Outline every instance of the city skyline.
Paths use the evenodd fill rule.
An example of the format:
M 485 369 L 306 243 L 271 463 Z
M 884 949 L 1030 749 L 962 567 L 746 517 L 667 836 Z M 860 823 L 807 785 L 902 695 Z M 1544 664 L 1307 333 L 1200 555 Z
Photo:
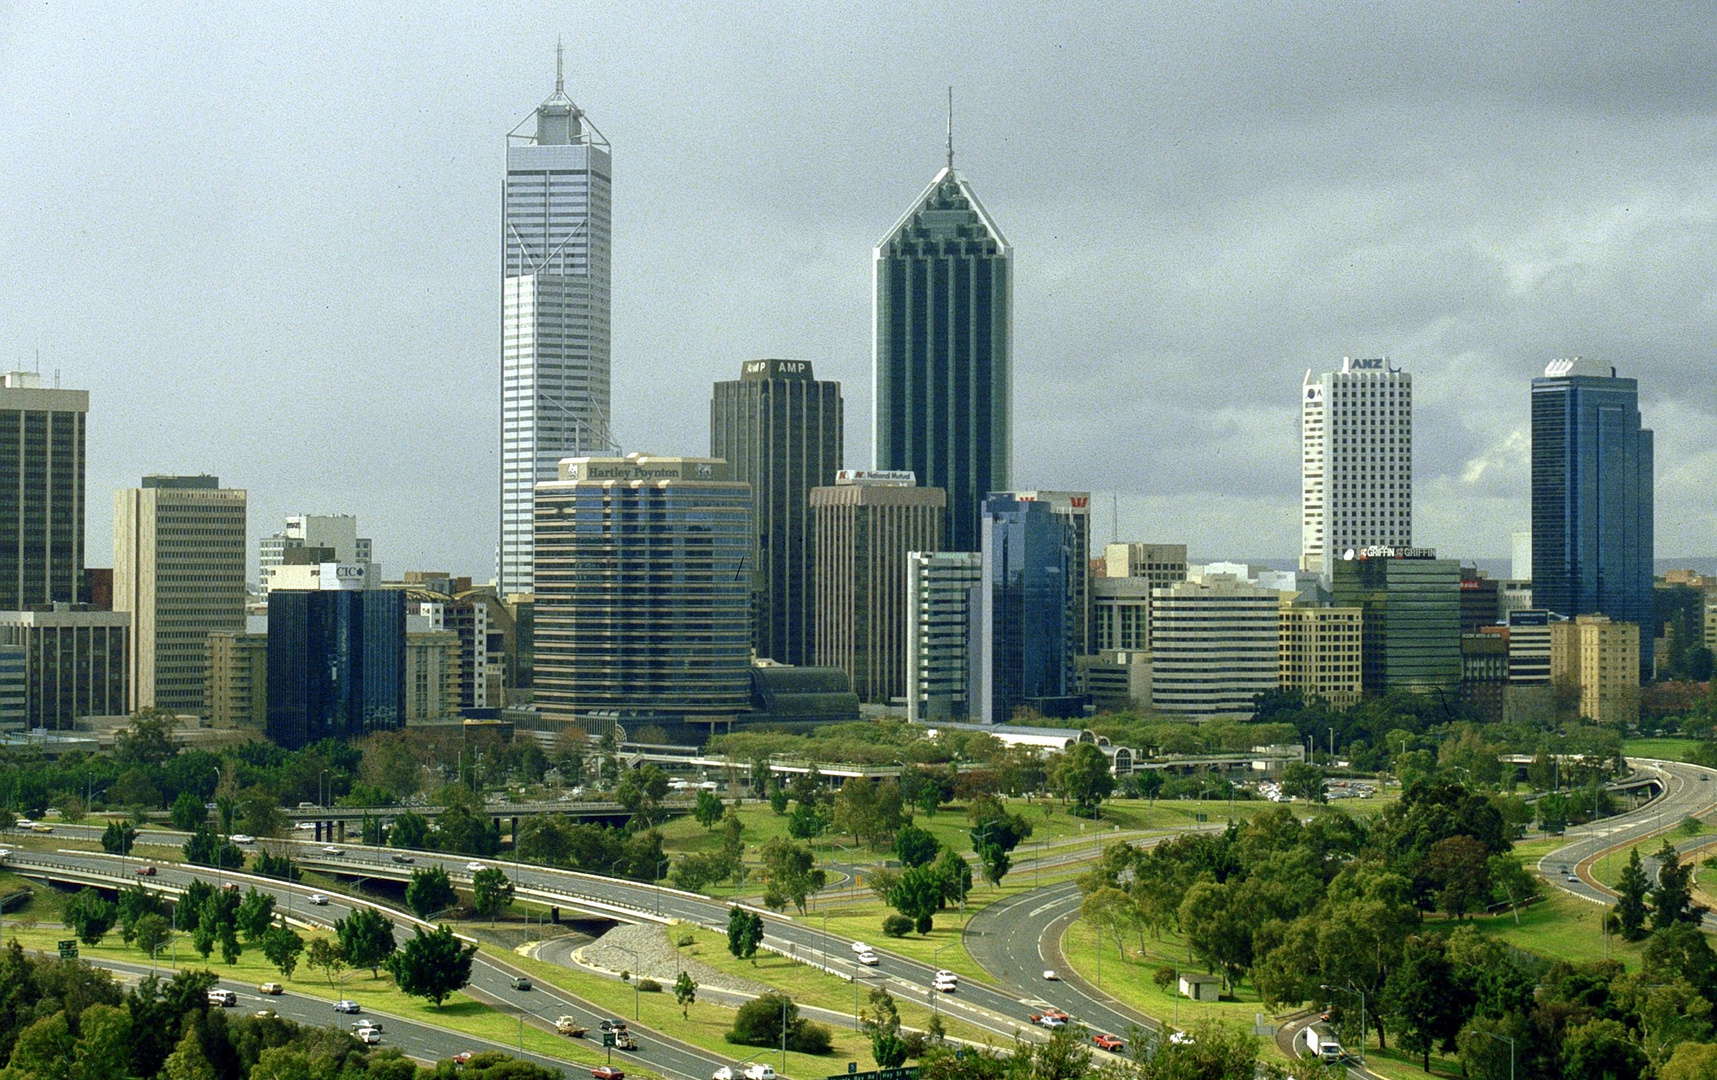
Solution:
M 1439 13 L 1445 52 L 1397 13 L 1347 26 L 1320 17 L 1252 13 L 1228 30 L 1188 12 L 1128 20 L 1075 9 L 1041 21 L 965 14 L 911 46 L 890 44 L 872 16 L 809 25 L 803 49 L 712 47 L 750 34 L 743 17 L 636 31 L 606 12 L 423 23 L 402 34 L 383 16 L 313 49 L 302 14 L 244 30 L 170 10 L 91 23 L 21 13 L 5 46 L 18 137 L 0 164 L 15 222 L 0 290 L 14 366 L 91 391 L 89 527 L 97 564 L 109 529 L 107 495 L 146 472 L 219 473 L 253 492 L 250 547 L 288 511 L 359 513 L 397 566 L 490 575 L 494 513 L 497 134 L 541 96 L 556 31 L 568 34 L 568 90 L 624 148 L 616 222 L 614 414 L 623 448 L 696 453 L 707 387 L 740 356 L 801 355 L 847 386 L 854 415 L 868 413 L 868 249 L 942 153 L 945 86 L 957 86 L 959 152 L 1017 251 L 1013 485 L 1092 490 L 1102 540 L 1109 494 L 1119 491 L 1122 538 L 1189 542 L 1195 557 L 1291 558 L 1298 524 L 1297 419 L 1286 381 L 1345 356 L 1388 356 L 1417 374 L 1414 542 L 1452 555 L 1498 557 L 1529 517 L 1524 388 L 1550 358 L 1586 354 L 1637 376 L 1645 424 L 1658 432 L 1658 552 L 1705 556 L 1717 513 L 1697 483 L 1717 467 L 1717 412 L 1701 387 L 1717 332 L 1699 299 L 1710 286 L 1705 141 L 1714 92 L 1683 77 L 1706 63 L 1703 34 L 1617 15 L 1569 29 L 1518 11 L 1482 24 L 1478 7 Z M 433 142 L 368 135 L 399 100 L 405 117 L 434 116 Z M 1213 39 L 1224 47 L 1176 67 L 1147 61 Z M 108 123 L 111 100 L 140 102 L 127 125 Z M 727 132 L 747 132 L 745 153 L 713 153 Z M 846 464 L 870 460 L 856 424 Z M 682 74 L 649 86 L 664 58 Z M 984 70 L 995 54 L 1016 58 L 1006 73 Z M 837 41 L 859 61 L 828 62 Z M 908 73 L 885 87 L 875 68 Z M 271 439 L 284 416 L 296 437 Z

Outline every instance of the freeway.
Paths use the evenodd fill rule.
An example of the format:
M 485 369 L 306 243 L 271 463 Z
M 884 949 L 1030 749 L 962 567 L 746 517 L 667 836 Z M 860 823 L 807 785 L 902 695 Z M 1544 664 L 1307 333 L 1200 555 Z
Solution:
M 176 864 L 157 864 L 157 876 L 141 879 L 111 856 L 66 852 L 49 855 L 18 851 L 9 855 L 8 866 L 18 872 L 43 876 L 58 872 L 66 877 L 109 878 L 113 887 L 141 880 L 147 886 L 179 892 L 197 878 L 217 882 L 236 881 L 276 896 L 278 910 L 292 921 L 331 929 L 334 921 L 345 917 L 357 905 L 374 907 L 394 920 L 398 940 L 408 940 L 417 921 L 405 912 L 341 895 L 330 895 L 327 905 L 312 905 L 308 900 L 314 890 L 266 878 Z M 473 964 L 471 980 L 465 992 L 504 1013 L 550 1031 L 557 1016 L 571 1015 L 593 1030 L 611 1013 L 551 987 L 520 991 L 512 988 L 512 978 L 524 973 L 481 951 Z M 701 1080 L 729 1061 L 627 1021 L 640 1040 L 639 1064 L 676 1080 Z M 362 1003 L 361 988 L 349 991 Z
M 1610 851 L 1635 845 L 1677 825 L 1687 817 L 1699 817 L 1717 811 L 1717 770 L 1681 762 L 1653 759 L 1629 759 L 1634 768 L 1657 773 L 1664 781 L 1664 794 L 1636 810 L 1597 822 L 1571 841 L 1540 858 L 1537 868 L 1546 881 L 1575 896 L 1594 903 L 1608 903 L 1614 893 L 1596 881 L 1591 872 L 1592 863 Z

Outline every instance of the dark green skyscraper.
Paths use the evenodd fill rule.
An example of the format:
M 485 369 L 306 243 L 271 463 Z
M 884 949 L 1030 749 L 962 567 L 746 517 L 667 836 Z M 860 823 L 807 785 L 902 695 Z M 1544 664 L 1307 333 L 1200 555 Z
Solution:
M 988 494 L 1010 488 L 1012 380 L 1012 250 L 964 177 L 954 170 L 951 139 L 947 166 L 874 249 L 873 450 L 876 469 L 913 471 L 922 486 L 944 488 L 948 494 L 945 543 L 948 550 L 979 551 L 981 502 Z
M 814 662 L 814 558 L 809 491 L 833 484 L 843 461 L 844 409 L 839 382 L 816 381 L 809 361 L 767 359 L 744 362 L 739 380 L 716 382 L 711 405 L 711 456 L 728 461 L 733 479 L 748 482 L 752 490 L 754 541 L 748 567 L 754 600 L 753 643 L 759 656 L 796 666 Z

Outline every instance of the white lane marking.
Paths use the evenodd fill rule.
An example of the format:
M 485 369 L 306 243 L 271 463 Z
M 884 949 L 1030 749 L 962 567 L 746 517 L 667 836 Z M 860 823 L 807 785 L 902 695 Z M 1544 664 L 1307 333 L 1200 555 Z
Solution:
M 1028 913 L 1027 918 L 1035 918 L 1055 908 L 1079 899 L 1076 894 L 1038 906 Z

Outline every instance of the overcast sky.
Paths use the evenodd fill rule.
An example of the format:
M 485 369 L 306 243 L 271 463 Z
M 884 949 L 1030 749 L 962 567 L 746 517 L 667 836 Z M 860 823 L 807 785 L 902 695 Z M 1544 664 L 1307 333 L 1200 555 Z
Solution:
M 946 86 L 955 86 L 957 161 L 1016 248 L 1016 486 L 1094 490 L 1101 541 L 1115 494 L 1121 538 L 1188 543 L 1195 558 L 1293 558 L 1299 547 L 1299 381 L 1350 356 L 1386 355 L 1415 375 L 1416 542 L 1467 558 L 1507 555 L 1510 531 L 1527 527 L 1528 381 L 1556 356 L 1593 355 L 1640 379 L 1644 421 L 1657 432 L 1657 554 L 1717 555 L 1717 123 L 1717 17 L 1707 5 L 1308 4 L 580 4 L 389 5 L 141 5 L 0 5 L 0 360 L 90 390 L 88 563 L 111 564 L 111 491 L 149 472 L 211 472 L 250 491 L 252 548 L 290 512 L 356 513 L 387 573 L 433 568 L 491 578 L 497 518 L 499 211 L 504 135 L 553 90 L 555 36 L 567 41 L 567 91 L 614 144 L 613 421 L 625 450 L 707 453 L 709 387 L 751 357 L 802 357 L 845 386 L 848 465 L 870 464 L 870 248 L 941 167 Z

